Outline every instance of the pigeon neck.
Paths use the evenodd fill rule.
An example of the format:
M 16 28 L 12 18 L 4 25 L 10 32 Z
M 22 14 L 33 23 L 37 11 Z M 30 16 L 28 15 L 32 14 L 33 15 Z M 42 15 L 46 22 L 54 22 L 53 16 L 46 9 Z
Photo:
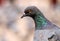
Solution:
M 39 28 L 47 24 L 47 20 L 43 15 L 37 14 L 36 13 L 35 19 L 36 27 Z

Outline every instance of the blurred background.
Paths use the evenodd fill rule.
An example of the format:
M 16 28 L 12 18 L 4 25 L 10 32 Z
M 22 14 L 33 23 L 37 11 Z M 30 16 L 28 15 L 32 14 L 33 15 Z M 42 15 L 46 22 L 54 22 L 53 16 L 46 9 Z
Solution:
M 20 23 L 17 22 L 20 22 L 20 20 L 21 18 L 20 18 L 24 13 L 25 8 L 27 8 L 28 6 L 36 6 L 38 9 L 40 9 L 40 10 L 44 14 L 45 17 L 53 23 L 60 27 L 60 0 L 0 0 L 0 29 L 2 30 L 0 31 L 0 36 L 1 36 L 0 38 L 3 36 L 3 34 L 5 34 L 6 33 L 5 37 L 6 36 L 6 39 L 4 38 L 6 40 L 6 39 L 9 39 L 7 41 L 17 41 L 17 40 L 20 41 L 19 38 L 15 38 L 21 35 L 16 35 L 13 33 L 14 32 L 18 31 L 19 32 L 19 34 L 21 34 L 19 31 L 20 31 L 19 25 L 20 26 Z M 9 28 L 12 28 L 14 31 L 13 31 L 11 29 L 9 30 Z M 13 34 L 13 38 L 11 38 Z M 25 32 L 22 30 L 21 31 L 23 31 L 23 33 Z M 7 38 L 8 36 L 9 38 Z M 0 39 L 2 41 L 2 39 Z M 20 28 L 23 29 L 23 28 Z M 17 27 L 18 26 L 18 28 Z M 19 29 L 17 30 L 17 29 Z M 25 21 L 25 20 L 24 21 Z M 8 26 L 7 25 L 8 25 Z M 7 28 L 8 28 L 8 29 Z M 25 29 L 25 28 L 24 28 Z M 11 34 L 11 35 L 10 35 Z M 25 35 L 25 34 L 24 34 Z M 21 41 L 22 41 L 22 40 Z

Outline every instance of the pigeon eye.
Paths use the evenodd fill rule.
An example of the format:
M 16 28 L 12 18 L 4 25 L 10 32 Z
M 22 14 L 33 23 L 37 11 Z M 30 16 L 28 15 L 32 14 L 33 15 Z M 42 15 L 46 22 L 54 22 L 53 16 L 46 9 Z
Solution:
M 28 9 L 30 10 L 26 10 L 25 13 L 26 14 L 31 14 L 32 12 L 32 10 Z
M 28 12 L 30 11 L 25 11 L 26 14 L 30 13 Z
M 32 10 L 28 10 L 29 13 L 32 13 Z

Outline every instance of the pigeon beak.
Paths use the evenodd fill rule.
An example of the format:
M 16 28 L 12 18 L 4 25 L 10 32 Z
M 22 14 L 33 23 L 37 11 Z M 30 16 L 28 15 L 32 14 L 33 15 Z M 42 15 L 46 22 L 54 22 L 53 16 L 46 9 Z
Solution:
M 29 14 L 24 14 L 21 18 L 28 16 L 32 16 Z
M 28 15 L 24 14 L 21 18 L 22 18 Z

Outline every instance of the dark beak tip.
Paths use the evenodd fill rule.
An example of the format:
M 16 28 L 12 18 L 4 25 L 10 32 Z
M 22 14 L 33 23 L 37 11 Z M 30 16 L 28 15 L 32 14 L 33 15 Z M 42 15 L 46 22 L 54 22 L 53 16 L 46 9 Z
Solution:
M 27 15 L 23 15 L 23 16 L 20 17 L 22 18 L 26 16 Z
M 23 18 L 23 16 L 20 17 Z

